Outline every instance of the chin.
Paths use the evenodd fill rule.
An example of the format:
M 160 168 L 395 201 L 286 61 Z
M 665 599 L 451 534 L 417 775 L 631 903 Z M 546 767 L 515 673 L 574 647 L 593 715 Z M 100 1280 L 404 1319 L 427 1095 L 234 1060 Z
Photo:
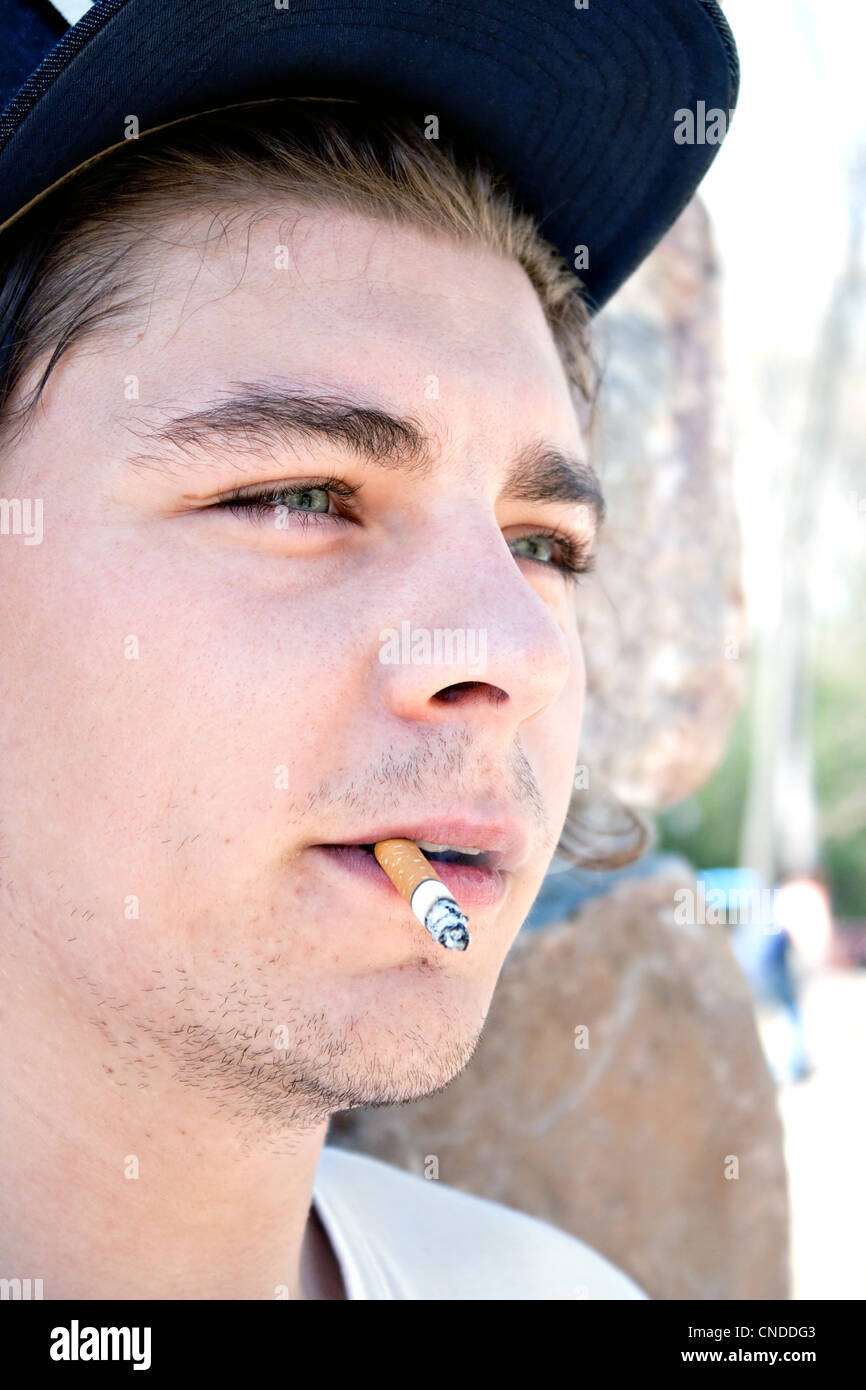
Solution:
M 476 1041 L 462 1048 L 451 1045 L 447 1051 L 413 1048 L 401 1051 L 399 1060 L 371 1059 L 363 1076 L 346 1075 L 343 1102 L 338 1109 L 371 1108 L 413 1103 L 442 1091 L 465 1069 L 475 1051 Z
M 413 1018 L 404 1004 L 396 1017 L 385 1010 L 377 1015 L 366 1014 L 352 1019 L 342 1036 L 347 1049 L 338 1056 L 344 1093 L 357 1092 L 356 1106 L 369 1106 L 407 1103 L 442 1090 L 462 1072 L 475 1053 L 484 1024 L 484 1014 L 476 1007 L 463 1009 L 452 1001 L 439 1008 L 426 1001 Z

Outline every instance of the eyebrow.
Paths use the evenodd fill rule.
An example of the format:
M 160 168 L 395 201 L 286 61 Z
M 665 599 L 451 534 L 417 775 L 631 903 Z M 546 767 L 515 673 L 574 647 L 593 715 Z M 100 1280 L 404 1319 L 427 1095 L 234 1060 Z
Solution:
M 174 415 L 160 425 L 129 431 L 146 442 L 147 450 L 127 455 L 126 460 L 132 467 L 195 468 L 194 452 L 214 448 L 247 456 L 305 441 L 323 440 L 354 453 L 368 464 L 387 469 L 398 469 L 414 476 L 427 476 L 436 467 L 437 441 L 414 419 L 399 416 L 377 405 L 337 392 L 315 392 L 258 382 L 235 382 L 226 399 L 208 402 L 194 410 Z M 599 480 L 588 459 L 538 439 L 528 442 L 512 460 L 501 493 L 502 500 L 585 505 L 600 528 L 607 512 Z M 187 456 L 183 466 L 172 454 Z

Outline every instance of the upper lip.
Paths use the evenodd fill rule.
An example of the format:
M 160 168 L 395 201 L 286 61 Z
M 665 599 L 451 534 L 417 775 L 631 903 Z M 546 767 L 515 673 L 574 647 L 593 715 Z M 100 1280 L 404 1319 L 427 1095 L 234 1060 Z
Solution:
M 396 818 L 375 828 L 367 826 L 354 833 L 348 833 L 329 843 L 345 845 L 374 844 L 381 840 L 397 838 L 426 841 L 430 843 L 483 850 L 488 856 L 487 867 L 513 872 L 525 861 L 529 847 L 529 834 L 520 820 L 508 817 L 489 817 L 467 814 L 443 816 L 439 819 L 412 820 Z

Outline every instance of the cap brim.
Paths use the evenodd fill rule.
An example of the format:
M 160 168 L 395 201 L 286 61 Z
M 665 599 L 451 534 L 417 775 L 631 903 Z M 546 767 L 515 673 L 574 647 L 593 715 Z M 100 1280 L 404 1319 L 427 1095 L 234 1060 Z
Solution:
M 733 110 L 739 85 L 736 47 L 715 0 L 590 0 L 587 9 L 539 0 L 402 0 L 397 8 L 380 0 L 294 0 L 286 10 L 270 5 L 201 6 L 200 0 L 177 0 L 155 7 L 151 0 L 100 0 L 55 46 L 0 113 L 0 233 L 79 168 L 125 142 L 129 116 L 136 116 L 140 136 L 196 113 L 255 100 L 300 95 L 364 98 L 439 117 L 439 135 L 480 148 L 510 177 L 524 206 L 536 216 L 543 233 L 573 265 L 577 247 L 586 247 L 585 264 L 576 266 L 593 310 L 602 306 L 661 238 L 695 191 L 720 146 L 709 142 L 676 143 L 677 110 Z

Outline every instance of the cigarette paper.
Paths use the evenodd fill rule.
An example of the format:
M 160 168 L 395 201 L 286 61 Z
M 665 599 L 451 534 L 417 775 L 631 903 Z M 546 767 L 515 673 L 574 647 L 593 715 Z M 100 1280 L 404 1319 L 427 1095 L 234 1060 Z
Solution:
M 373 852 L 378 862 L 410 907 L 415 915 L 437 943 L 449 949 L 466 950 L 471 939 L 467 927 L 467 918 L 440 877 L 415 843 L 407 839 L 389 839 L 375 843 Z

